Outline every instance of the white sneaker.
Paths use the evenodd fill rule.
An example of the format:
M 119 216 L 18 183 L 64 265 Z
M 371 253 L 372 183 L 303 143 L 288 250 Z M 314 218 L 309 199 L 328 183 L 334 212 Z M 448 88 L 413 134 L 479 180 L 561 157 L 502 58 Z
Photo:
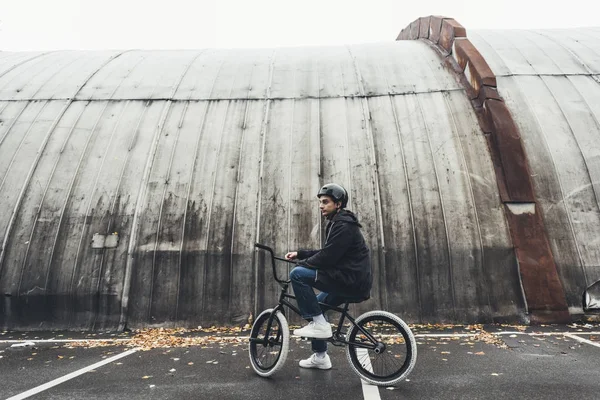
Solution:
M 299 361 L 299 366 L 303 368 L 309 368 L 327 370 L 333 368 L 331 363 L 330 358 L 326 353 L 324 358 L 319 358 L 315 352 L 313 355 L 307 359 Z
M 309 324 L 302 328 L 294 330 L 293 335 L 298 336 L 309 338 L 326 339 L 332 337 L 332 330 L 330 324 L 318 324 L 313 321 L 312 320 Z

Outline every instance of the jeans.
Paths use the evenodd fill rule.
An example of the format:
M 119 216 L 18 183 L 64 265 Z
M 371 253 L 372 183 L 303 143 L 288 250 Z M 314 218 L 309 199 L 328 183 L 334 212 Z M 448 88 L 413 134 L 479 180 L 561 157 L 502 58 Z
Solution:
M 290 279 L 301 315 L 303 318 L 308 320 L 317 315 L 324 314 L 324 309 L 318 303 L 322 303 L 334 306 L 338 306 L 351 299 L 331 293 L 329 289 L 323 285 L 316 282 L 317 272 L 316 270 L 301 266 L 296 266 L 290 273 Z M 327 351 L 327 340 L 311 339 L 313 352 L 323 352 Z M 317 289 L 322 292 L 316 295 L 313 288 Z

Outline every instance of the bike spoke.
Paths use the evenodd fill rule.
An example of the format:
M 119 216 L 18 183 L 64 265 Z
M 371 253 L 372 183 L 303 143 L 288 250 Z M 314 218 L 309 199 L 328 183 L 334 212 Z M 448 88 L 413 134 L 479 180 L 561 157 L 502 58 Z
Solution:
M 407 340 L 403 335 L 403 329 L 395 321 L 388 319 L 384 316 L 374 316 L 369 320 L 360 321 L 358 325 L 368 332 L 369 336 L 359 329 L 355 329 L 352 337 L 348 338 L 352 356 L 356 361 L 355 366 L 367 377 L 376 381 L 383 382 L 393 380 L 401 374 L 408 362 L 407 344 Z M 363 348 L 362 345 L 370 345 L 370 348 Z M 381 353 L 375 351 L 379 349 Z

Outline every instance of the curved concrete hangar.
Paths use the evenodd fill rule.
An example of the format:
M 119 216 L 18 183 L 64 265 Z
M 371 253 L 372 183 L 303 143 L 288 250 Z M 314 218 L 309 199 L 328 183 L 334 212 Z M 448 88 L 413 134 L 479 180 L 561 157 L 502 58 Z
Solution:
M 0 53 L 0 327 L 28 329 L 108 329 L 162 325 L 193 326 L 210 323 L 243 323 L 253 314 L 275 303 L 278 290 L 262 257 L 253 251 L 254 241 L 273 246 L 280 253 L 300 247 L 319 247 L 323 228 L 314 197 L 320 185 L 334 180 L 350 190 L 350 209 L 358 214 L 372 252 L 375 280 L 371 300 L 356 306 L 358 312 L 381 307 L 414 322 L 559 321 L 581 312 L 581 295 L 586 286 L 600 279 L 598 256 L 597 143 L 599 107 L 600 32 L 596 29 L 526 34 L 527 42 L 512 38 L 521 33 L 481 32 L 468 41 L 455 20 L 427 17 L 402 32 L 399 42 L 350 46 L 240 50 Z M 563 70 L 568 54 L 589 70 Z M 553 60 L 557 74 L 535 67 Z

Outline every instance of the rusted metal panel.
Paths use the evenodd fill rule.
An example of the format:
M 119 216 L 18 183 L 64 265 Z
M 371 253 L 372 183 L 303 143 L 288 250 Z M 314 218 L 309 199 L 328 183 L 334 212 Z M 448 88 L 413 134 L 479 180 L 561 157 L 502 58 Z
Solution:
M 598 204 L 598 187 L 597 183 L 600 171 L 596 162 L 598 150 L 595 144 L 600 127 L 578 92 L 572 85 L 571 81 L 564 77 L 545 77 L 518 80 L 524 89 L 525 96 L 530 104 L 535 118 L 538 122 L 546 145 L 542 147 L 537 144 L 536 151 L 548 151 L 552 161 L 546 168 L 555 170 L 558 188 L 558 200 L 564 204 L 568 225 L 559 227 L 572 232 L 577 254 L 576 258 L 563 265 L 563 269 L 575 269 L 572 273 L 582 269 L 583 277 L 566 279 L 571 307 L 580 307 L 580 280 L 584 277 L 586 284 L 590 284 L 597 275 L 600 262 L 600 253 L 596 245 L 600 227 L 600 210 Z M 560 229 L 556 227 L 553 231 Z
M 477 287 L 480 318 L 490 318 L 496 321 L 507 321 L 525 308 L 520 279 L 506 220 L 504 212 L 500 204 L 501 197 L 497 190 L 496 176 L 489 154 L 483 150 L 486 146 L 486 141 L 477 125 L 477 117 L 472 111 L 472 106 L 461 93 L 453 92 L 448 94 L 448 109 L 457 130 L 456 134 L 460 140 L 460 146 L 466 168 L 463 173 L 469 176 L 474 208 L 482 251 L 479 276 L 478 280 L 471 277 L 472 285 Z
M 504 103 L 487 99 L 483 105 L 484 109 L 484 114 L 488 122 L 494 133 L 492 139 L 500 154 L 499 159 L 505 179 L 507 193 L 508 197 L 507 201 L 516 202 L 534 202 L 534 196 L 532 184 L 529 178 L 529 167 L 518 129 Z
M 576 307 L 576 303 L 580 301 L 572 290 L 569 290 L 569 280 L 577 286 L 586 284 L 581 269 L 576 241 L 574 237 L 566 205 L 562 199 L 560 181 L 557 170 L 553 167 L 554 161 L 551 153 L 548 149 L 548 143 L 530 102 L 524 93 L 524 88 L 519 85 L 515 78 L 502 78 L 499 82 L 499 87 L 507 106 L 512 110 L 518 109 L 519 113 L 513 113 L 513 117 L 523 135 L 522 139 L 524 147 L 527 153 L 537 200 L 543 213 L 545 225 L 554 258 L 564 285 L 568 304 L 572 307 Z M 575 268 L 562 268 L 568 265 L 579 265 Z
M 498 88 L 520 129 L 532 174 L 532 178 L 543 215 L 551 247 L 566 294 L 570 310 L 576 314 L 581 312 L 581 294 L 584 287 L 600 277 L 597 240 L 600 211 L 598 207 L 598 170 L 595 140 L 599 132 L 598 85 L 594 76 L 600 68 L 598 36 L 594 30 L 582 28 L 570 30 L 518 31 L 480 31 L 471 38 L 497 75 L 515 75 L 498 81 Z

